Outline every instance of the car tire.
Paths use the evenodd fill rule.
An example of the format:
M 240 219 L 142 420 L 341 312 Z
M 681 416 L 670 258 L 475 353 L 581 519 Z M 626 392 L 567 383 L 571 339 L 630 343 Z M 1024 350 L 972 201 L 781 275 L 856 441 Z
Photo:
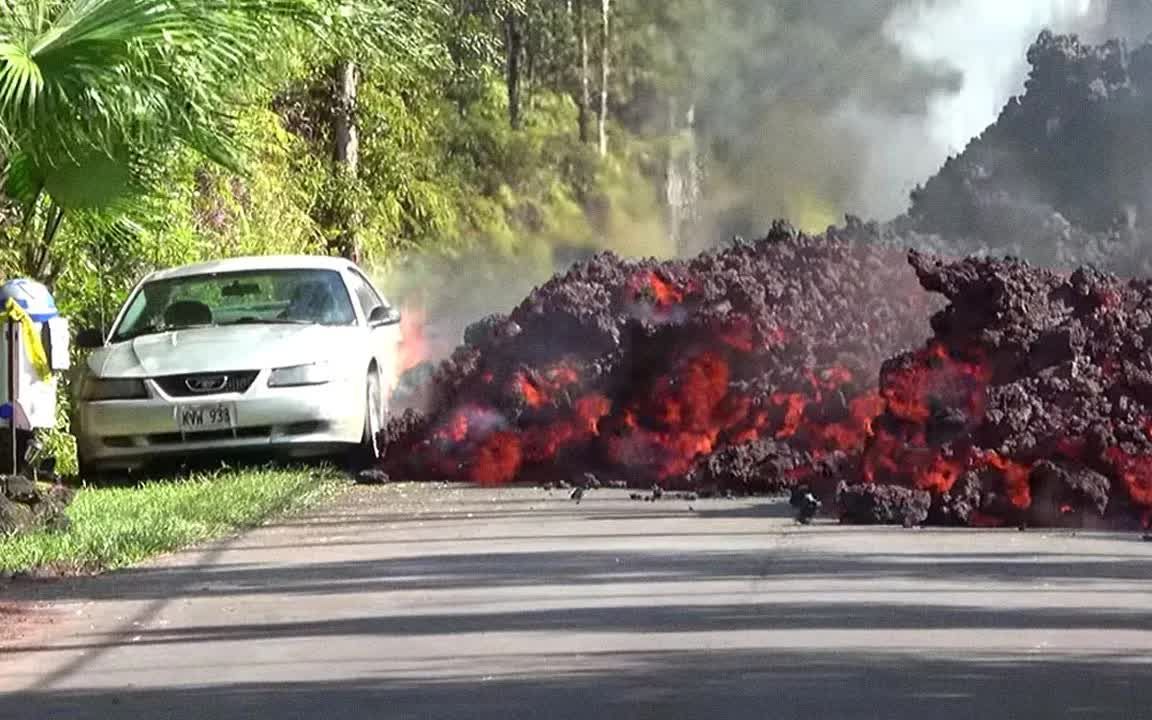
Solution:
M 378 370 L 374 367 L 367 374 L 365 385 L 365 418 L 361 442 L 354 452 L 352 459 L 352 470 L 361 470 L 374 467 L 380 459 L 381 452 L 379 436 L 384 426 L 387 408 Z

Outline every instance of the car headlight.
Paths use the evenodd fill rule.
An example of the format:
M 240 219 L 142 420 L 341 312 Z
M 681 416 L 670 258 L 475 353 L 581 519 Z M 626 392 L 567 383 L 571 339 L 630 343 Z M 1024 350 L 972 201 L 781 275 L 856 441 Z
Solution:
M 139 399 L 145 399 L 149 397 L 147 389 L 143 381 L 139 379 L 129 378 L 99 378 L 91 377 L 84 384 L 83 399 L 93 401 Z
M 326 384 L 332 380 L 331 368 L 327 362 L 315 363 L 274 369 L 269 378 L 268 387 L 289 387 Z

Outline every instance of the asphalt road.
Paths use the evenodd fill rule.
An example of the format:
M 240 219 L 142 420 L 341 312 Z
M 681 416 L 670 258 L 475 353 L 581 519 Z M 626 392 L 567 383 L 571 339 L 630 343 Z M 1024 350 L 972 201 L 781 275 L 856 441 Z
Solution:
M 745 501 L 635 503 L 618 491 L 596 491 L 578 506 L 560 492 L 395 486 L 354 490 L 333 504 L 234 539 L 109 577 L 7 588 L 2 600 L 39 603 L 36 618 L 0 656 L 0 718 L 147 718 L 151 720 L 229 718 L 605 718 L 1019 719 L 1152 718 L 1152 545 L 1132 536 L 1028 532 L 973 532 L 795 526 L 781 504 Z

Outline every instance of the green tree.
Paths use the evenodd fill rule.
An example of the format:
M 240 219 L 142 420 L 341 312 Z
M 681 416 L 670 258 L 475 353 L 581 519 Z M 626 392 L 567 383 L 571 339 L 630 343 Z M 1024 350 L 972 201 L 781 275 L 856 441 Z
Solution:
M 404 79 L 414 85 L 428 85 L 432 77 L 443 74 L 449 62 L 439 31 L 447 24 L 446 8 L 433 0 L 362 0 L 358 2 L 321 0 L 322 32 L 301 37 L 299 42 L 286 50 L 285 55 L 308 58 L 306 77 L 288 96 L 288 104 L 295 105 L 295 114 L 309 125 L 311 138 L 322 149 L 330 168 L 329 191 L 318 221 L 326 228 L 328 251 L 359 261 L 363 255 L 362 228 L 367 210 L 363 207 L 364 187 L 361 165 L 361 121 L 362 85 L 381 74 Z
M 5 192 L 19 209 L 20 268 L 26 273 L 51 276 L 51 247 L 67 215 L 84 215 L 91 219 L 117 219 L 126 202 L 147 188 L 166 158 L 182 147 L 227 166 L 237 167 L 234 132 L 237 91 L 252 74 L 245 69 L 269 47 L 269 28 L 314 19 L 312 12 L 301 3 L 274 0 L 0 0 L 0 178 Z

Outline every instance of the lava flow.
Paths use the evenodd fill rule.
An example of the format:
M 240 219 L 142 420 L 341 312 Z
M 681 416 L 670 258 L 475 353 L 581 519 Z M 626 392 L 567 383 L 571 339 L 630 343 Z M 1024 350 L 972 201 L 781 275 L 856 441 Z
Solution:
M 736 245 L 686 262 L 627 262 L 605 253 L 540 287 L 509 316 L 493 316 L 468 329 L 465 344 L 431 374 L 431 413 L 399 416 L 384 432 L 385 469 L 396 476 L 496 485 L 582 477 L 586 473 L 639 486 L 660 485 L 759 493 L 807 484 L 848 522 L 894 522 L 903 524 L 1133 526 L 1148 522 L 1152 513 L 1152 361 L 1144 348 L 1152 329 L 1152 283 L 1126 282 L 1085 269 L 1067 276 L 1008 260 L 971 259 L 950 264 L 912 252 L 912 273 L 894 252 L 840 235 L 811 239 L 779 224 L 766 241 Z M 949 304 L 932 317 L 933 337 L 923 340 L 925 321 L 940 304 L 924 289 L 945 297 Z
M 1142 281 L 1125 282 L 1086 268 L 1069 275 L 1035 269 L 1015 260 L 970 259 L 950 264 L 914 252 L 909 257 L 925 288 L 947 296 L 951 304 L 932 319 L 935 337 L 922 349 L 887 362 L 880 376 L 880 391 L 888 403 L 862 456 L 859 494 L 883 495 L 891 485 L 927 493 L 928 501 L 911 510 L 909 504 L 885 506 L 893 513 L 882 520 L 994 526 L 1007 524 L 1131 527 L 1147 525 L 1152 511 L 1152 361 L 1144 345 L 1152 333 L 1152 318 L 1142 309 L 1152 305 L 1152 285 Z
M 921 342 L 934 300 L 919 288 L 901 253 L 853 240 L 807 237 L 780 223 L 766 241 L 744 243 L 685 262 L 624 261 L 605 253 L 540 287 L 510 315 L 489 318 L 468 329 L 464 345 L 433 373 L 430 414 L 400 418 L 385 433 L 387 470 L 403 476 L 494 484 L 594 473 L 638 485 L 722 485 L 701 472 L 701 462 L 725 448 L 766 441 L 788 444 L 810 464 L 836 454 L 861 452 L 885 403 L 871 387 L 885 357 Z M 805 475 L 800 463 L 789 476 L 748 478 L 742 491 L 777 490 Z

